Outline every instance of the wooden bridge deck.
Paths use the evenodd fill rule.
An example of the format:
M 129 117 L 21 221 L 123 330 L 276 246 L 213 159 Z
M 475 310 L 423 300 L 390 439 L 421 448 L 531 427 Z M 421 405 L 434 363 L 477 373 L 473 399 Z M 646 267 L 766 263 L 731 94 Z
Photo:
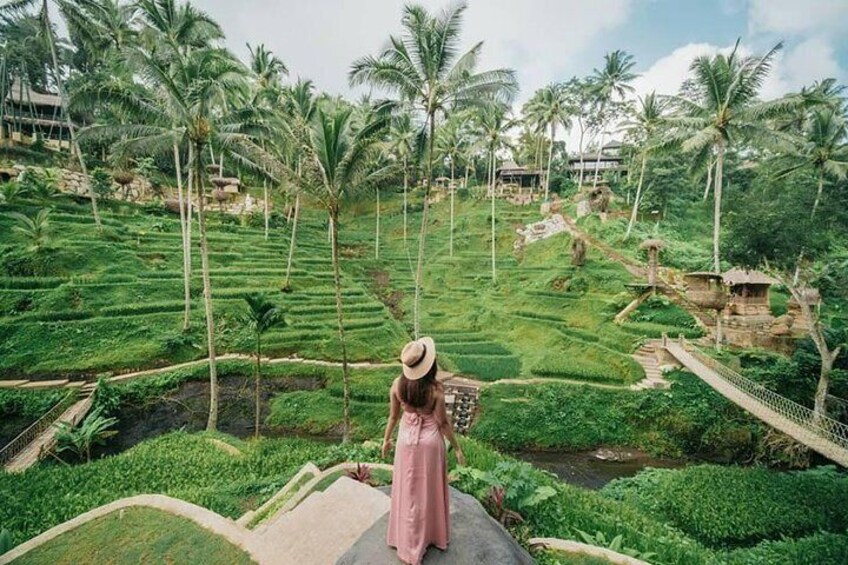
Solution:
M 750 380 L 713 360 L 697 350 L 688 350 L 682 343 L 666 340 L 664 348 L 685 367 L 729 400 L 772 427 L 784 433 L 822 455 L 843 466 L 848 467 L 848 426 L 827 417 L 815 418 L 813 411 L 781 396 Z
M 59 423 L 68 423 L 76 426 L 87 414 L 94 400 L 93 394 L 89 394 L 70 406 L 45 430 L 41 433 L 5 465 L 6 472 L 22 472 L 38 462 L 46 453 L 54 447 L 56 441 L 55 437 Z

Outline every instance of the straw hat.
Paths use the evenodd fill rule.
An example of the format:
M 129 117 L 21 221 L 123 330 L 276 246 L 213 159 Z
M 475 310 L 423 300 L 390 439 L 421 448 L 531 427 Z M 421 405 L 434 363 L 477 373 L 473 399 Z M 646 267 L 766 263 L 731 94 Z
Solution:
M 434 340 L 430 337 L 423 337 L 417 340 L 409 342 L 403 349 L 401 353 L 400 359 L 402 363 L 403 375 L 410 380 L 417 380 L 425 376 L 431 369 L 436 359 L 436 350 Z

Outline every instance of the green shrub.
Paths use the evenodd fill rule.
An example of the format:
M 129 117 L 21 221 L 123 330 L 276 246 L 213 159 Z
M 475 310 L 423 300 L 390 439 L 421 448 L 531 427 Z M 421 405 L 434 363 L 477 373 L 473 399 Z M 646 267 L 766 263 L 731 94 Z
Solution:
M 602 490 L 606 496 L 638 506 L 663 521 L 667 521 L 708 545 L 718 548 L 754 544 L 761 541 L 808 535 L 820 531 L 843 533 L 848 527 L 848 479 L 832 470 L 780 473 L 760 468 L 749 469 L 706 465 L 675 471 L 655 469 L 644 472 L 633 478 L 614 481 Z
M 778 541 L 765 541 L 751 548 L 739 549 L 725 554 L 722 559 L 731 565 L 796 565 L 800 564 L 819 565 L 842 565 L 848 562 L 848 534 L 819 533 L 808 537 L 797 539 L 786 539 Z

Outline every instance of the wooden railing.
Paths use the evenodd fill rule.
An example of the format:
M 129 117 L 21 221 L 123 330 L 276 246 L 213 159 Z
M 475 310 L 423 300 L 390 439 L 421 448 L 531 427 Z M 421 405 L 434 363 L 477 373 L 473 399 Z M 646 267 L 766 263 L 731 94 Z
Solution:
M 40 435 L 50 427 L 73 402 L 76 396 L 76 391 L 72 391 L 61 400 L 31 425 L 0 450 L 0 466 L 4 466 L 11 461 L 33 441 Z

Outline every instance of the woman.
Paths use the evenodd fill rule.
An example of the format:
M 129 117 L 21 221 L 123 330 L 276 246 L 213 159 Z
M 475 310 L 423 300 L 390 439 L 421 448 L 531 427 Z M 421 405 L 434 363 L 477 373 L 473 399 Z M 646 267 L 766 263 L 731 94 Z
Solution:
M 394 464 L 389 523 L 387 538 L 388 545 L 397 549 L 398 558 L 410 565 L 420 565 L 429 544 L 445 551 L 449 541 L 449 504 L 444 437 L 448 439 L 455 451 L 458 463 L 464 465 L 464 455 L 453 433 L 453 428 L 446 412 L 443 386 L 436 381 L 437 369 L 435 344 L 431 338 L 425 337 L 407 344 L 401 353 L 402 375 L 393 382 L 390 394 L 391 407 L 382 448 L 383 458 L 387 456 L 392 446 L 391 437 L 395 426 L 400 422 Z

